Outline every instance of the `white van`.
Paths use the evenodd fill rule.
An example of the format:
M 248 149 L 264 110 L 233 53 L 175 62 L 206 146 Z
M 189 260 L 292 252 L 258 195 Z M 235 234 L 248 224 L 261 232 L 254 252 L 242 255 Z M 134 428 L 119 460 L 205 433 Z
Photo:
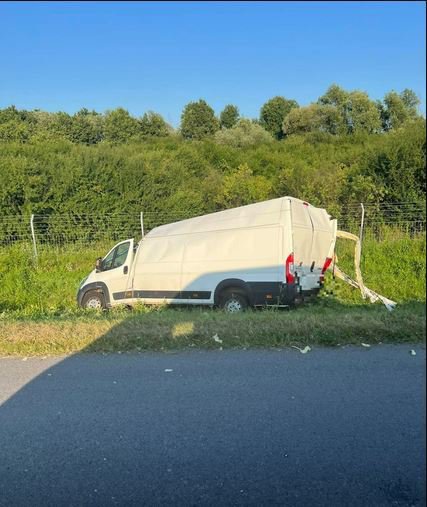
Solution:
M 146 304 L 191 304 L 219 306 L 231 312 L 240 311 L 249 306 L 290 305 L 305 296 L 317 293 L 322 285 L 324 273 L 331 262 L 335 245 L 337 224 L 324 209 L 316 208 L 301 200 L 289 197 L 275 199 L 160 226 L 152 230 L 136 245 L 132 238 L 119 243 L 102 259 L 97 262 L 97 266 L 81 284 L 77 296 L 79 306 L 87 308 L 106 308 L 118 305 L 132 305 L 138 302 Z

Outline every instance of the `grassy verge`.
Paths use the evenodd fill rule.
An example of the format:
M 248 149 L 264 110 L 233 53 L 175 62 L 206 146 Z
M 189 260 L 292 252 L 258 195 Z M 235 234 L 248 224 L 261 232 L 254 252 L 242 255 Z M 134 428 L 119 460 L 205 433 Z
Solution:
M 217 349 L 222 348 L 279 347 L 313 345 L 335 346 L 345 344 L 423 342 L 425 335 L 425 304 L 416 302 L 401 305 L 391 314 L 382 305 L 364 306 L 320 302 L 288 311 L 253 311 L 240 315 L 228 315 L 222 312 L 197 308 L 191 309 L 170 309 L 150 310 L 142 309 L 131 312 L 113 311 L 106 314 L 91 314 L 83 311 L 57 317 L 48 314 L 31 317 L 5 316 L 0 321 L 0 356 L 16 355 L 21 356 L 68 354 L 78 352 L 96 352 L 159 351 L 193 348 Z
M 39 260 L 36 266 L 32 258 L 32 251 L 29 245 L 16 245 L 0 248 L 0 312 L 24 312 L 28 314 L 47 312 L 68 312 L 76 307 L 76 295 L 80 282 L 93 268 L 96 256 L 104 255 L 114 243 L 108 244 L 98 244 L 87 247 L 69 245 L 60 249 L 45 246 L 39 250 Z M 379 241 L 366 234 L 363 246 L 362 271 L 367 286 L 383 295 L 400 303 L 404 303 L 414 300 L 425 301 L 426 253 L 426 238 L 424 233 L 412 238 L 392 228 L 384 228 L 383 236 Z M 328 286 L 335 300 L 344 304 L 360 304 L 360 293 L 340 282 Z M 353 243 L 339 239 L 337 249 L 340 266 L 350 275 L 354 274 L 353 257 Z

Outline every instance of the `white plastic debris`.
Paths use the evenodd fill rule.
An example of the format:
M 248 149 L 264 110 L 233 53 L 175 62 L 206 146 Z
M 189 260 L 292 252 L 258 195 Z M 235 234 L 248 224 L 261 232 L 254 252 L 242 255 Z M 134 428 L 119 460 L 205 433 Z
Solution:
M 306 346 L 302 349 L 296 346 L 291 346 L 294 348 L 298 350 L 303 354 L 305 354 L 311 351 L 312 350 L 310 346 Z
M 168 373 L 171 372 L 173 372 L 173 369 L 165 369 L 164 371 Z
M 370 344 L 364 343 L 362 341 L 361 346 L 362 346 L 366 348 L 370 348 L 371 346 Z
M 222 345 L 223 341 L 223 340 L 220 339 L 218 335 L 219 334 L 216 334 L 212 337 L 213 339 L 216 343 L 221 343 Z
M 27 361 L 28 359 L 28 357 L 24 357 L 23 356 L 22 361 Z
M 355 252 L 354 263 L 355 267 L 356 281 L 352 279 L 337 266 L 337 259 L 336 255 L 333 269 L 336 276 L 353 287 L 360 289 L 363 299 L 368 298 L 372 304 L 380 300 L 390 312 L 396 307 L 397 303 L 375 292 L 364 285 L 364 283 L 360 267 L 361 255 L 361 245 L 359 237 L 346 231 L 337 231 L 336 238 L 342 238 L 351 240 L 355 242 Z
M 416 351 L 412 349 L 411 349 L 410 353 L 412 356 L 416 356 Z

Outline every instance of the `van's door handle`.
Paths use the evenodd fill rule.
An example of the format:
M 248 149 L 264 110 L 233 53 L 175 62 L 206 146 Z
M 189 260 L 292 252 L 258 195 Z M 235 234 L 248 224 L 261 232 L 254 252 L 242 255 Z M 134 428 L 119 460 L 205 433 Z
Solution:
M 128 274 L 128 266 L 124 266 L 123 271 L 124 274 Z

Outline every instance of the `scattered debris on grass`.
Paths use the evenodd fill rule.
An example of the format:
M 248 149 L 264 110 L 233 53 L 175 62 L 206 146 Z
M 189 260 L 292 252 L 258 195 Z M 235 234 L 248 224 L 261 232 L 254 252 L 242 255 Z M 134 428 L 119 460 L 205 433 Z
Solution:
M 219 334 L 216 334 L 212 337 L 215 342 L 218 343 L 222 344 L 223 342 L 224 341 L 220 339 L 218 335 Z
M 249 312 L 231 317 L 223 312 L 212 311 L 206 315 L 195 309 L 170 309 L 123 316 L 114 312 L 104 315 L 87 315 L 73 318 L 13 319 L 0 320 L 0 356 L 18 356 L 28 358 L 67 355 L 78 352 L 122 355 L 134 352 L 160 351 L 168 355 L 184 349 L 234 349 L 269 348 L 280 349 L 292 347 L 304 354 L 310 351 L 312 346 L 355 346 L 362 347 L 361 342 L 369 344 L 372 349 L 380 341 L 384 343 L 407 343 L 406 354 L 417 343 L 425 343 L 425 304 L 415 302 L 408 305 L 399 305 L 393 313 L 384 312 L 383 308 L 374 306 L 341 307 L 334 304 L 322 304 L 298 308 L 292 312 Z
M 303 354 L 305 354 L 311 351 L 312 350 L 310 346 L 306 346 L 302 349 L 296 346 L 291 346 L 294 348 L 298 350 Z

